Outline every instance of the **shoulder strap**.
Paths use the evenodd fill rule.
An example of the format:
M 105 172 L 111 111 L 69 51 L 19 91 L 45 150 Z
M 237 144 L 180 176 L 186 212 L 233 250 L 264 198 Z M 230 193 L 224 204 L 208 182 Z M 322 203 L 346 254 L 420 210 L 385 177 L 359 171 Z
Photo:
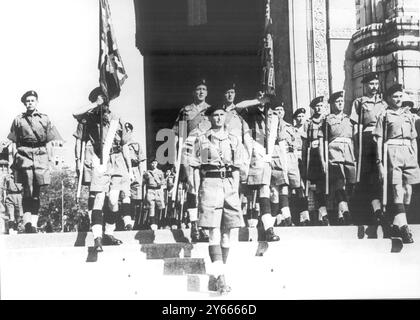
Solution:
M 24 116 L 24 118 L 28 124 L 30 129 L 40 144 L 41 143 L 42 143 L 41 139 L 39 135 L 37 133 L 33 128 L 32 124 L 26 116 Z

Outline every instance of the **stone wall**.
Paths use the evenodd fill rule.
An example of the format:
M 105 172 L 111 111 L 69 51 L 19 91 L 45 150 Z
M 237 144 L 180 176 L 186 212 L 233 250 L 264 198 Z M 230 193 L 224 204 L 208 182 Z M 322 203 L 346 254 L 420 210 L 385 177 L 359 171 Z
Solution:
M 353 55 L 355 62 L 353 69 L 353 85 L 355 97 L 363 94 L 363 87 L 360 81 L 364 74 L 374 71 L 379 73 L 383 92 L 393 84 L 397 82 L 402 83 L 407 91 L 418 104 L 420 100 L 420 36 L 419 32 L 420 2 L 416 0 L 357 0 L 356 4 L 358 8 L 358 30 L 352 37 L 354 46 Z

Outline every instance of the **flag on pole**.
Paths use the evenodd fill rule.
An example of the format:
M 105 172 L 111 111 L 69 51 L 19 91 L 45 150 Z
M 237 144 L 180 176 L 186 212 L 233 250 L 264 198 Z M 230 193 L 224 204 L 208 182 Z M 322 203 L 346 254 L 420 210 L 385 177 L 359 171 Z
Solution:
M 100 0 L 100 24 L 99 28 L 100 38 L 100 50 L 98 67 L 100 71 L 100 76 L 99 78 L 100 86 L 106 96 L 108 97 L 109 101 L 119 96 L 123 84 L 127 77 L 127 76 L 118 48 L 113 28 L 108 0 Z
M 265 94 L 270 95 L 275 95 L 275 83 L 274 60 L 273 42 L 272 31 L 272 24 L 270 4 L 270 0 L 266 0 L 265 21 L 264 28 L 264 32 L 262 54 L 262 79 L 261 77 L 262 90 Z

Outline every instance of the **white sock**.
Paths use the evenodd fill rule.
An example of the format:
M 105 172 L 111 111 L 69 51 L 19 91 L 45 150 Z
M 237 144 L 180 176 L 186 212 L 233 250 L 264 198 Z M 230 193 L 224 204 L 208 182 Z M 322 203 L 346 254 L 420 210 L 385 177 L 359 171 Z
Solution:
M 248 224 L 250 228 L 254 228 L 256 227 L 258 223 L 258 219 L 248 219 Z
M 38 223 L 38 215 L 31 215 L 31 223 L 33 227 L 37 227 Z
M 126 226 L 130 224 L 131 225 L 133 225 L 132 221 L 130 216 L 125 216 L 123 217 L 124 225 L 125 226 Z
M 310 220 L 309 213 L 306 209 L 304 212 L 303 210 L 300 214 L 300 222 L 303 222 L 308 220 L 308 221 Z
M 321 206 L 323 207 L 319 207 L 318 212 L 319 210 L 319 220 L 323 220 L 321 219 L 325 216 L 327 216 L 327 210 L 325 206 Z
M 401 227 L 408 224 L 407 222 L 406 213 L 397 213 L 399 214 L 395 215 L 393 222 L 393 224 L 399 226 L 397 227 Z
M 97 237 L 102 237 L 102 225 L 100 224 L 96 224 L 94 225 L 93 225 L 91 229 L 92 229 L 92 231 L 94 239 L 99 238 Z
M 283 219 L 287 219 L 287 218 L 291 217 L 290 207 L 283 207 L 281 210 L 281 211 L 283 218 Z
M 115 228 L 115 224 L 110 224 L 106 223 L 105 226 L 105 232 L 103 232 L 107 235 L 113 235 Z
M 157 224 L 153 224 L 149 227 L 151 227 L 151 230 L 156 231 L 158 228 Z
M 23 224 L 26 225 L 28 223 L 32 223 L 32 217 L 31 219 L 32 214 L 29 212 L 25 212 L 23 216 Z
M 214 262 L 212 262 L 211 267 L 212 271 L 211 273 L 217 277 L 218 276 L 222 274 L 224 274 L 224 265 L 222 260 L 218 260 Z
M 279 226 L 283 220 L 284 219 L 282 214 L 278 214 L 276 217 L 276 222 Z
M 187 209 L 187 211 L 189 215 L 190 221 L 197 221 L 198 219 L 198 209 L 196 208 L 190 208 L 192 209 Z
M 341 201 L 338 205 L 338 216 L 339 218 L 343 217 L 343 213 L 347 211 L 348 211 L 348 206 L 347 202 L 343 201 Z
M 380 200 L 376 199 L 372 200 L 371 204 L 374 212 L 381 209 L 381 204 Z
M 274 225 L 275 218 L 270 215 L 272 214 L 263 214 L 261 218 L 264 228 L 265 231 Z

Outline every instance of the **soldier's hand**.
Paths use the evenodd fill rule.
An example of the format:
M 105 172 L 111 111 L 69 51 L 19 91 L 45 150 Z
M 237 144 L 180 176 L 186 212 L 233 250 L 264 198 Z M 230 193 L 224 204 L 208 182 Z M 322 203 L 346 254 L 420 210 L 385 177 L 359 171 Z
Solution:
M 379 178 L 381 182 L 383 181 L 384 177 L 384 168 L 381 162 L 380 164 L 379 162 L 378 166 Z
M 323 174 L 325 174 L 327 170 L 326 163 L 324 160 L 321 160 L 321 167 Z

